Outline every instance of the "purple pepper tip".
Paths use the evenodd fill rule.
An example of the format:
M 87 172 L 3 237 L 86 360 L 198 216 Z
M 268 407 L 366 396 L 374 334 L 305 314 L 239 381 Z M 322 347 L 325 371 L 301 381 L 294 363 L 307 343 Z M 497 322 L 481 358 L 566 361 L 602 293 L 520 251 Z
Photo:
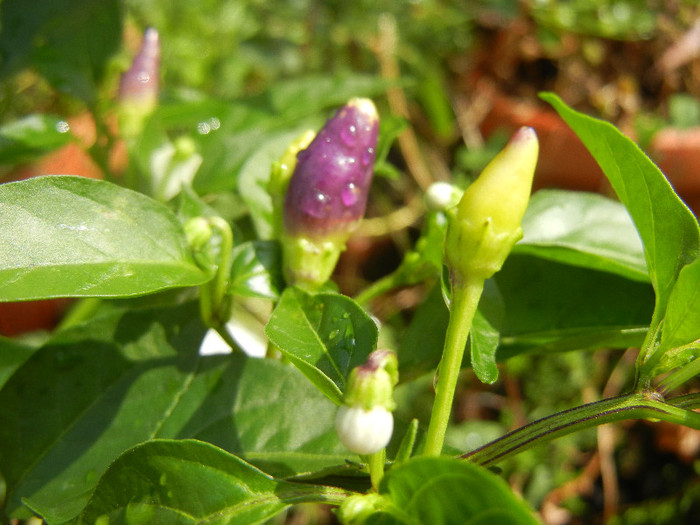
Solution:
M 284 215 L 285 230 L 289 234 L 313 239 L 340 238 L 343 242 L 364 215 L 370 183 L 373 175 L 379 124 L 377 111 L 372 101 L 365 98 L 353 98 L 330 119 L 307 148 L 297 154 L 297 164 L 289 184 L 285 198 Z
M 158 90 L 161 48 L 160 47 L 160 39 L 157 29 L 150 27 L 145 30 L 143 40 L 139 52 L 135 55 L 130 68 L 121 77 L 119 87 L 119 97 L 121 101 L 133 101 L 142 103 L 155 104 L 158 94 Z

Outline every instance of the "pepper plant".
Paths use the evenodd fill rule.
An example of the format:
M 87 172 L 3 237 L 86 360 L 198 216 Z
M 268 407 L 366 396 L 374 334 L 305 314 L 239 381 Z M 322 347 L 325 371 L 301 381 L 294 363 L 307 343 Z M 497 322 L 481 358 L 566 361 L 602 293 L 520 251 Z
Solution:
M 677 394 L 700 371 L 700 230 L 696 219 L 648 157 L 612 125 L 574 111 L 554 94 L 542 95 L 579 136 L 606 174 L 618 198 L 546 189 L 529 195 L 538 152 L 536 133 L 522 128 L 466 190 L 444 184 L 429 191 L 421 235 L 396 270 L 349 298 L 333 283 L 332 270 L 373 194 L 372 172 L 389 172 L 387 153 L 397 129 L 374 103 L 386 87 L 380 79 L 358 77 L 350 81 L 281 83 L 260 99 L 155 102 L 150 93 L 146 113 L 133 110 L 134 90 L 121 102 L 129 164 L 119 176 L 106 168 L 104 181 L 57 174 L 0 185 L 0 301 L 23 301 L 62 297 L 73 298 L 72 307 L 53 332 L 22 339 L 0 338 L 0 466 L 3 521 L 39 516 L 48 523 L 261 523 L 300 503 L 329 504 L 343 523 L 538 523 L 536 514 L 490 467 L 523 451 L 585 428 L 630 419 L 670 422 L 700 430 L 699 394 Z M 592 350 L 639 347 L 633 387 L 629 392 L 541 418 L 470 451 L 444 443 L 460 373 L 469 368 L 485 384 L 498 380 L 498 363 L 524 353 Z M 6 163 L 22 158 L 32 149 L 51 149 L 67 140 L 54 118 L 47 116 L 3 126 L 0 154 Z M 405 331 L 386 338 L 386 323 L 372 316 L 371 300 L 398 288 L 417 285 L 429 290 Z M 391 413 L 401 402 L 394 392 L 426 374 L 434 377 L 436 397 L 429 421 L 402 420 Z M 159 41 L 151 28 L 146 45 Z

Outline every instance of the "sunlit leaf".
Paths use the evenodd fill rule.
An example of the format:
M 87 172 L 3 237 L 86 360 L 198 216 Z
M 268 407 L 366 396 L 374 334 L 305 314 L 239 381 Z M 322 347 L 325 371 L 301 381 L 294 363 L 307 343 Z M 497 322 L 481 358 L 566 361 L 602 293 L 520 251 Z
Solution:
M 144 294 L 175 287 L 199 285 L 209 278 L 195 263 L 190 253 L 180 223 L 169 209 L 145 196 L 107 182 L 68 176 L 48 176 L 0 185 L 0 300 L 7 301 L 69 296 L 127 296 Z
M 342 490 L 277 480 L 243 461 L 239 458 L 209 444 L 192 440 L 175 441 L 167 440 L 156 440 L 138 446 L 126 452 L 115 461 L 100 480 L 87 506 L 77 519 L 76 524 L 114 523 L 223 524 L 249 524 L 262 522 L 274 516 L 290 505 L 305 502 L 340 502 L 345 494 Z
M 378 335 L 377 327 L 361 307 L 349 298 L 338 294 L 329 293 L 309 294 L 299 289 L 291 287 L 286 289 L 265 330 L 268 337 L 324 394 L 337 404 L 341 404 L 346 379 L 351 369 L 365 362 L 369 353 L 375 349 Z

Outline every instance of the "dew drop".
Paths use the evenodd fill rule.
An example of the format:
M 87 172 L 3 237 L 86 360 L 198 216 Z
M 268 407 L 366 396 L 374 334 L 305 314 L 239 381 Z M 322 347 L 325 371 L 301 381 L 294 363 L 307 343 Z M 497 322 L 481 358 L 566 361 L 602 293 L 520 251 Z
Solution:
M 327 214 L 329 208 L 330 202 L 330 197 L 319 190 L 314 196 L 314 200 L 308 210 L 309 214 L 316 218 L 324 218 Z
M 59 133 L 66 133 L 71 130 L 70 129 L 70 125 L 65 121 L 61 120 L 57 122 L 56 121 L 55 128 Z
M 197 129 L 198 133 L 202 135 L 206 135 L 210 133 L 212 128 L 211 129 L 211 125 L 207 122 L 203 121 L 204 122 L 199 122 L 197 125 Z
M 149 82 L 151 78 L 149 73 L 146 71 L 139 71 L 138 75 L 137 76 L 137 81 L 141 83 L 145 84 Z
M 363 166 L 367 167 L 372 161 L 373 163 L 375 153 L 374 148 L 370 147 L 365 151 L 363 153 L 361 161 Z
M 342 201 L 345 206 L 352 206 L 356 204 L 359 198 L 360 190 L 353 182 L 349 182 L 342 190 L 341 193 L 341 197 Z
M 355 145 L 357 141 L 357 129 L 355 125 L 351 125 L 348 127 L 342 129 L 340 133 L 340 137 L 342 141 L 346 146 L 351 147 Z

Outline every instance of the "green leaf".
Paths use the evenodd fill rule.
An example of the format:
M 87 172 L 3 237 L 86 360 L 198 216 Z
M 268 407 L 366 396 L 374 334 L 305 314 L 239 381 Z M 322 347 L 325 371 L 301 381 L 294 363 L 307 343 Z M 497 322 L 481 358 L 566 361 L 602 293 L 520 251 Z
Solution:
M 681 271 L 676 284 L 669 299 L 669 303 L 664 322 L 659 351 L 664 351 L 683 346 L 700 339 L 700 258 L 684 267 Z M 661 370 L 656 373 L 662 373 L 667 370 Z
M 626 208 L 618 202 L 597 194 L 559 190 L 539 190 L 531 199 L 522 223 L 524 237 L 514 248 L 514 253 L 528 253 L 555 261 L 618 274 L 628 278 L 643 281 L 649 280 L 643 249 L 639 236 Z
M 78 97 L 87 102 L 93 102 L 105 71 L 108 58 L 119 48 L 122 36 L 122 3 L 118 0 L 104 0 L 97 2 L 90 0 L 65 0 L 59 3 L 49 0 L 34 0 L 30 10 L 23 0 L 4 0 L 0 8 L 0 22 L 2 29 L 0 36 L 0 53 L 2 60 L 0 76 L 6 77 L 33 65 L 57 89 Z
M 646 334 L 654 305 L 654 292 L 648 283 L 626 279 L 618 275 L 555 262 L 524 254 L 512 254 L 495 277 L 506 308 L 506 314 L 501 332 L 501 345 L 498 352 L 499 360 L 523 351 L 564 351 L 610 347 L 621 348 L 641 345 Z
M 629 212 L 643 242 L 649 274 L 656 293 L 656 304 L 652 329 L 658 324 L 665 314 L 669 299 L 681 269 L 697 258 L 700 251 L 700 232 L 697 221 L 690 210 L 684 205 L 658 167 L 628 138 L 610 124 L 579 113 L 568 107 L 554 94 L 543 94 L 542 98 L 551 104 L 576 133 L 602 168 L 618 196 Z
M 423 302 L 418 306 L 409 325 L 399 342 L 398 352 L 399 366 L 399 379 L 401 383 L 411 380 L 423 374 L 436 367 L 441 357 L 449 318 L 449 313 L 442 294 L 441 286 L 438 282 L 430 291 Z
M 492 280 L 488 280 L 485 284 L 484 291 L 479 303 L 478 309 L 474 317 L 471 331 L 469 336 L 471 365 L 478 379 L 487 384 L 493 384 L 498 378 L 498 369 L 496 363 L 496 352 L 500 342 L 500 331 L 505 313 L 503 300 L 499 293 L 497 288 Z
M 0 300 L 8 301 L 70 296 L 129 296 L 145 294 L 169 288 L 202 284 L 209 278 L 195 263 L 189 251 L 180 223 L 169 209 L 143 195 L 103 181 L 67 176 L 45 176 L 0 186 Z
M 319 113 L 326 108 L 344 105 L 351 97 L 383 95 L 387 86 L 387 81 L 378 76 L 340 73 L 335 75 L 320 73 L 276 82 L 266 95 L 274 112 L 284 114 L 291 120 L 307 115 Z
M 233 251 L 233 261 L 231 271 L 230 287 L 233 294 L 241 296 L 266 298 L 267 299 L 278 300 L 284 285 L 284 280 L 281 269 L 281 251 L 278 243 L 274 241 L 250 241 L 236 246 Z
M 128 312 L 109 311 L 93 318 L 90 322 L 62 331 L 25 361 L 0 389 L 0 469 L 7 484 L 6 513 L 14 517 L 27 516 L 21 504 L 24 497 L 52 523 L 62 523 L 72 519 L 82 510 L 101 475 L 120 453 L 140 443 L 159 438 L 194 438 L 211 443 L 238 455 L 275 476 L 306 474 L 344 463 L 347 458 L 358 460 L 340 444 L 333 425 L 336 408 L 295 367 L 273 360 L 252 359 L 241 356 L 200 356 L 197 352 L 206 331 L 197 312 L 197 304 L 189 303 L 170 308 L 134 309 Z
M 126 452 L 115 461 L 100 480 L 87 506 L 77 520 L 76 524 L 115 523 L 146 524 L 247 524 L 260 523 L 274 516 L 290 505 L 305 502 L 339 503 L 347 493 L 337 489 L 277 480 L 248 464 L 239 458 L 209 444 L 192 440 L 176 441 L 156 440 L 135 447 Z
M 67 130 L 61 131 L 60 123 L 61 119 L 56 116 L 33 114 L 21 119 L 4 125 L 0 129 L 0 164 L 12 165 L 30 161 L 43 154 L 47 153 L 71 142 L 74 138 Z
M 18 368 L 36 351 L 35 347 L 0 336 L 0 389 Z
M 368 356 L 376 347 L 378 332 L 376 325 L 360 306 L 348 297 L 332 293 L 309 294 L 297 288 L 290 287 L 285 290 L 265 330 L 266 335 L 284 354 L 297 367 L 330 399 L 337 404 L 341 405 L 346 380 L 351 369 L 365 362 Z
M 516 496 L 505 482 L 485 469 L 463 460 L 445 457 L 417 457 L 393 468 L 384 476 L 378 491 L 385 498 L 382 515 L 373 515 L 366 523 L 371 524 L 378 523 L 425 524 L 459 525 L 466 524 L 502 525 L 535 524 L 539 523 L 525 503 Z

